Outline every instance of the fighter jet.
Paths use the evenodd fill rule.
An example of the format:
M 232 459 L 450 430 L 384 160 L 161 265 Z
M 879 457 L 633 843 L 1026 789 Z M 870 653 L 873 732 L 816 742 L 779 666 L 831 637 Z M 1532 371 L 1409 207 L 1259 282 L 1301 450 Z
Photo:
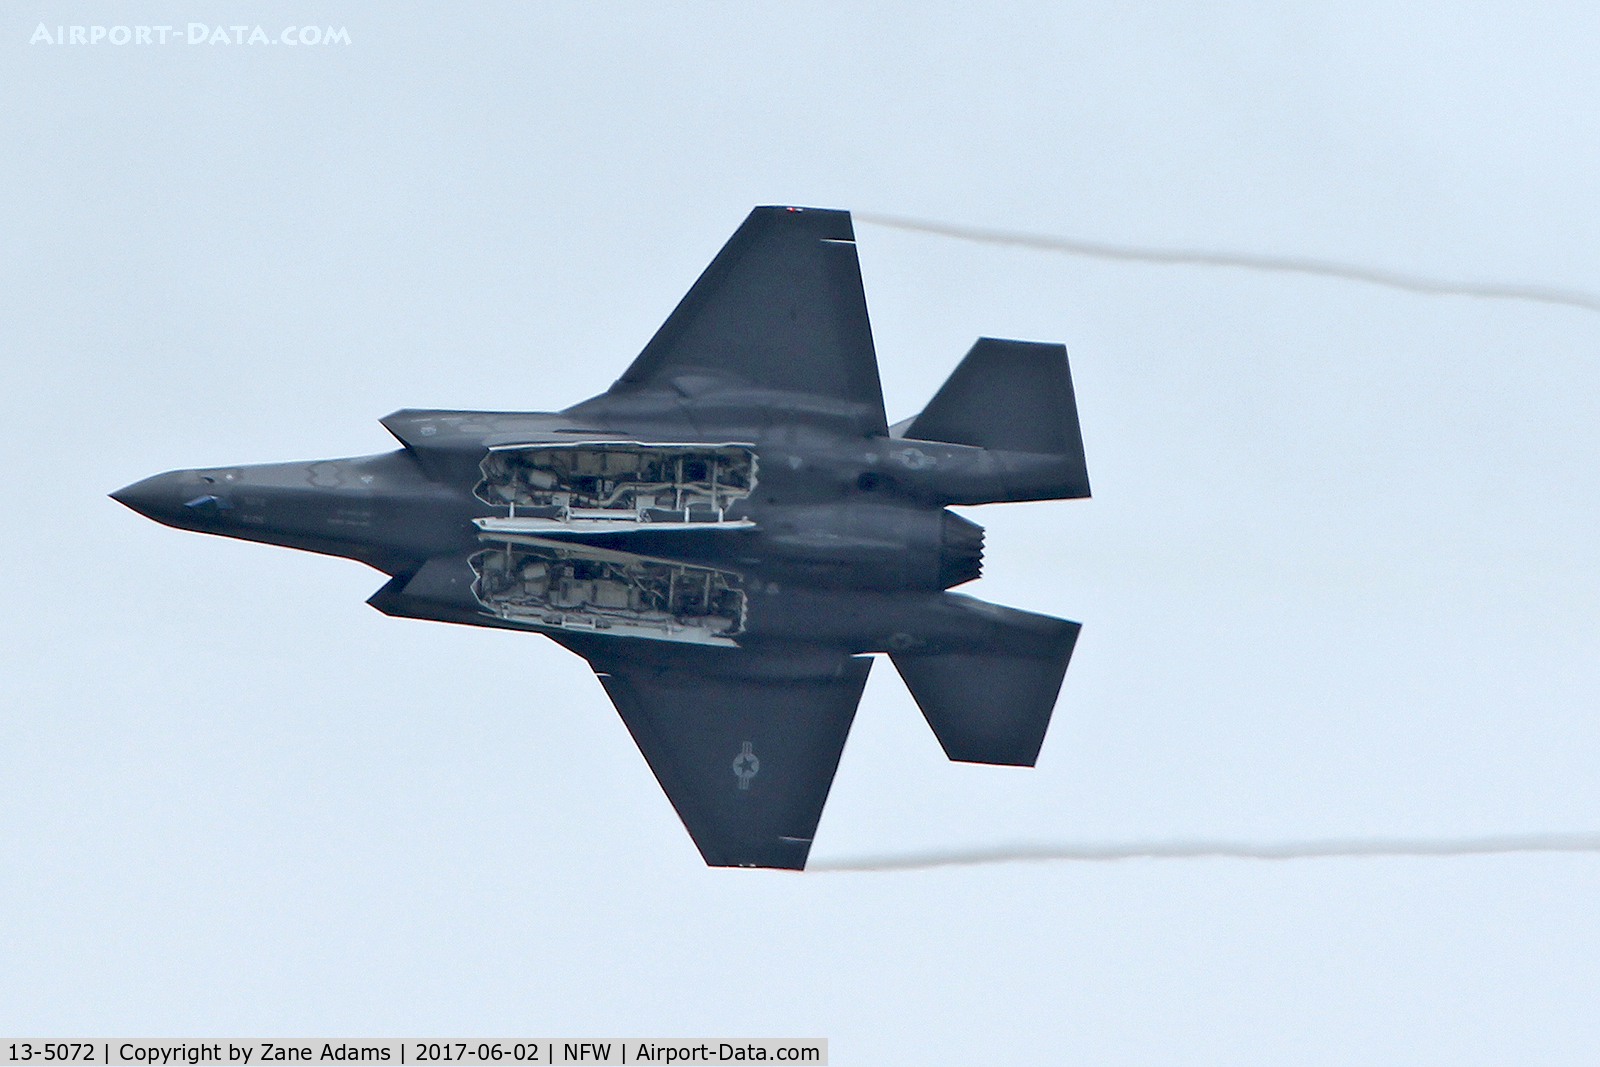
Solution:
M 1088 497 L 1089 483 L 1066 349 L 1059 344 L 980 338 L 921 413 L 888 426 L 849 212 L 761 206 L 751 213 L 621 377 L 603 394 L 558 412 L 401 410 L 380 421 L 404 447 L 386 454 L 320 461 L 180 470 L 154 476 L 111 494 L 121 504 L 169 526 L 360 560 L 392 577 L 368 602 L 389 616 L 512 629 L 548 637 L 589 662 L 708 865 L 803 869 L 875 653 L 887 653 L 951 761 L 1034 766 L 1080 627 L 1074 622 L 988 603 L 947 590 L 980 577 L 984 531 L 948 506 Z

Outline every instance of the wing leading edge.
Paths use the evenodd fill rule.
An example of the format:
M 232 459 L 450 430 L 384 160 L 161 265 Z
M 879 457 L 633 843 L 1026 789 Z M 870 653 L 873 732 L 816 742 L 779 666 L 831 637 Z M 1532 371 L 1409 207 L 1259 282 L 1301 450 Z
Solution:
M 740 651 L 696 663 L 658 667 L 595 667 L 599 678 L 707 864 L 803 869 L 872 662 L 871 657 L 839 657 L 829 672 L 798 676 L 776 657 Z
M 868 434 L 886 434 L 882 394 L 850 216 L 847 211 L 760 206 L 753 210 L 613 388 L 672 385 L 675 378 L 711 377 L 754 387 L 825 397 L 864 406 Z

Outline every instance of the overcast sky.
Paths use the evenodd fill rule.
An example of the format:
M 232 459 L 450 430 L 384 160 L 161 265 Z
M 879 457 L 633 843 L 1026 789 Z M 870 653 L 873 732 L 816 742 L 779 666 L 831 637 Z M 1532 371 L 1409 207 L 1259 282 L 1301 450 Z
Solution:
M 586 664 L 540 637 L 385 618 L 363 604 L 384 577 L 356 563 L 168 530 L 112 503 L 105 493 L 162 469 L 375 453 L 395 446 L 375 420 L 400 406 L 555 410 L 605 389 L 755 203 L 797 203 L 1132 244 L 1322 258 L 1430 276 L 1600 291 L 1600 11 L 1592 4 L 703 5 L 691 12 L 607 4 L 100 3 L 10 4 L 0 27 L 0 296 L 6 395 L 0 531 L 0 1031 L 48 1036 L 795 1036 L 831 1038 L 833 1063 L 1310 1064 L 1570 1064 L 1600 1059 L 1600 856 L 1077 861 L 811 874 L 706 869 Z M 1066 342 L 1071 354 L 1095 498 L 967 510 L 988 529 L 986 577 L 962 591 L 1085 624 L 1037 769 L 950 765 L 887 661 L 874 669 L 811 856 L 814 864 L 969 850 L 1199 840 L 1251 842 L 1600 831 L 1600 315 L 1569 307 L 1408 294 L 1341 280 L 1093 260 L 857 225 L 890 422 L 917 412 L 979 334 Z M 189 43 L 193 24 L 346 29 L 349 44 Z M 176 26 L 166 45 L 30 43 L 45 26 Z

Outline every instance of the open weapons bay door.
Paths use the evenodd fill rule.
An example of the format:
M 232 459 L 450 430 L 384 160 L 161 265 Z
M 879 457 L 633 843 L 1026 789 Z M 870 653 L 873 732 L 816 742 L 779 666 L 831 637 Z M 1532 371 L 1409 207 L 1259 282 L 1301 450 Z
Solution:
M 742 577 L 735 572 L 586 545 L 532 537 L 511 536 L 469 558 L 474 575 L 472 593 L 483 607 L 502 620 L 548 630 L 596 633 L 611 637 L 636 637 L 691 644 L 733 646 L 744 628 L 747 602 Z
M 726 513 L 733 504 L 750 496 L 757 484 L 758 459 L 751 445 L 739 443 L 653 443 L 629 441 L 586 441 L 493 446 L 481 462 L 482 477 L 474 494 L 488 504 L 507 508 L 507 515 L 477 521 L 484 531 L 553 534 L 584 532 L 615 532 L 644 524 L 664 524 L 668 527 L 750 527 L 749 520 L 729 520 Z

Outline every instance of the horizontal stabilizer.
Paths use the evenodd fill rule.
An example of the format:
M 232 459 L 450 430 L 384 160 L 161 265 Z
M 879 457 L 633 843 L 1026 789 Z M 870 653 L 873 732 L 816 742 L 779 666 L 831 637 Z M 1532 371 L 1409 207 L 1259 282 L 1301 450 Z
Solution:
M 1088 480 L 1078 416 L 1066 350 L 1064 345 L 989 338 L 979 339 L 927 406 L 903 431 L 904 438 L 974 446 L 990 450 L 1071 457 L 1080 496 L 1088 496 Z
M 1036 656 L 1023 657 L 996 653 L 915 655 L 895 653 L 890 657 L 934 732 L 949 759 L 955 761 L 1032 767 L 1036 763 L 1080 626 L 1063 620 L 1050 620 L 1060 625 L 1049 647 Z

